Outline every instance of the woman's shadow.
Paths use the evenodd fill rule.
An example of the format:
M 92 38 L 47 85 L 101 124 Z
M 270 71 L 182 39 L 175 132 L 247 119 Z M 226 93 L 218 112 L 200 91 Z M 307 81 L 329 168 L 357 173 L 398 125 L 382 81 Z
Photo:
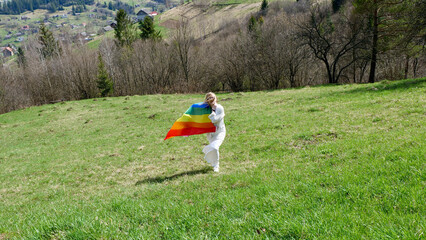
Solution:
M 165 181 L 170 181 L 183 176 L 190 176 L 200 174 L 204 174 L 210 171 L 212 171 L 212 169 L 208 167 L 207 167 L 197 170 L 188 171 L 176 174 L 169 176 L 162 176 L 150 178 L 143 179 L 136 182 L 135 185 L 136 186 L 147 183 L 161 183 Z

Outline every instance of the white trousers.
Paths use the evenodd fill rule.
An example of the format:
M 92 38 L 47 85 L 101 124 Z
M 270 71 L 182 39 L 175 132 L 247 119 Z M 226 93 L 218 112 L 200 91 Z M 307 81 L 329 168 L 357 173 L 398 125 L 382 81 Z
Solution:
M 219 130 L 214 133 L 209 133 L 207 134 L 207 138 L 209 142 L 209 145 L 205 146 L 203 149 L 204 154 L 205 154 L 204 158 L 210 165 L 214 167 L 219 166 L 219 148 L 220 146 L 223 142 L 226 135 L 226 131 L 219 131 Z

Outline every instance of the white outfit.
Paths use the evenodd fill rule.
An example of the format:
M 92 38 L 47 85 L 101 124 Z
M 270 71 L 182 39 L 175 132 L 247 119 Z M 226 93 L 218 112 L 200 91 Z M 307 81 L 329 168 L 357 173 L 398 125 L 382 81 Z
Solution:
M 210 144 L 203 148 L 203 152 L 205 153 L 205 160 L 209 163 L 214 167 L 214 171 L 217 172 L 219 171 L 219 147 L 223 142 L 226 135 L 226 130 L 224 122 L 224 115 L 225 117 L 224 108 L 220 104 L 216 104 L 216 108 L 209 116 L 212 122 L 216 127 L 216 132 L 212 133 L 207 133 L 207 138 Z

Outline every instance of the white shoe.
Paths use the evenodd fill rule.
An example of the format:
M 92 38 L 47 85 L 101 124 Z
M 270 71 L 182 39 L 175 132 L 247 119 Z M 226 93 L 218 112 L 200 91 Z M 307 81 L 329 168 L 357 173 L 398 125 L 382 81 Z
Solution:
M 219 166 L 217 165 L 216 166 L 215 165 L 213 169 L 214 171 L 215 172 L 219 172 Z

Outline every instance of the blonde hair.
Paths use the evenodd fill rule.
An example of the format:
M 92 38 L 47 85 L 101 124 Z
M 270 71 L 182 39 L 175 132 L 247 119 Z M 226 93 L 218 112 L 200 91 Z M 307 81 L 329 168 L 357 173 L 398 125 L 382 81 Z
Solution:
M 212 92 L 210 92 L 205 95 L 205 100 L 204 102 L 209 104 L 211 106 L 215 103 L 213 102 L 217 102 L 217 98 L 215 94 Z

